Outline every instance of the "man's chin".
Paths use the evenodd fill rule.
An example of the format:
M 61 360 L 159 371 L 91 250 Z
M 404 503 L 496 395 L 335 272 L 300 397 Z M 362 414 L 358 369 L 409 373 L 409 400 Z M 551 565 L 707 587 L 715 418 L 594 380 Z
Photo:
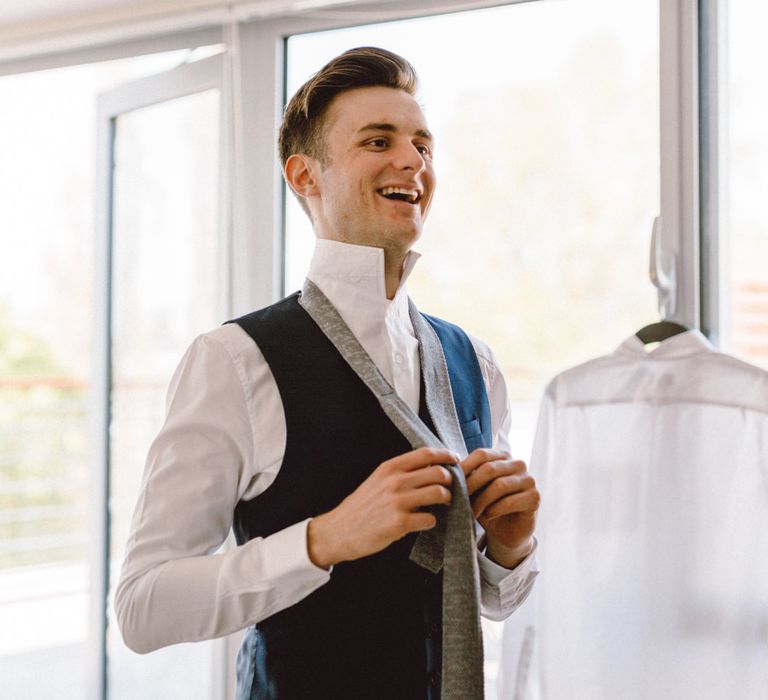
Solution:
M 399 221 L 395 222 L 388 228 L 391 238 L 410 239 L 417 240 L 421 235 L 423 228 L 422 221 L 418 220 L 409 220 L 407 221 Z
M 418 240 L 423 232 L 421 222 L 411 222 L 405 223 L 401 221 L 393 224 L 368 228 L 367 233 L 357 229 L 345 238 L 346 242 L 378 248 L 393 252 L 397 250 L 408 251 Z
M 409 227 L 399 227 L 395 230 L 386 233 L 382 238 L 388 242 L 392 248 L 398 247 L 408 251 L 418 241 L 422 233 L 422 226 L 415 226 Z

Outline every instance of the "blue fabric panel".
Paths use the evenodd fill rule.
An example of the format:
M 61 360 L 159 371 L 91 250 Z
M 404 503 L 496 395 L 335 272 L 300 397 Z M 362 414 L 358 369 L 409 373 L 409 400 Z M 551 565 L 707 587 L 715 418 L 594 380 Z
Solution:
M 469 453 L 480 447 L 490 448 L 493 444 L 490 409 L 480 365 L 470 339 L 462 329 L 455 325 L 432 316 L 422 314 L 438 335 L 446 360 L 451 388 L 466 447 Z

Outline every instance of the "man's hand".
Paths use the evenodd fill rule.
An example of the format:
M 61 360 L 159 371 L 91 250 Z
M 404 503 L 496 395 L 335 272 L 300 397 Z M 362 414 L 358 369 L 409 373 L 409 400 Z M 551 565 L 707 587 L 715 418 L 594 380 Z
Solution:
M 452 476 L 441 464 L 456 464 L 460 460 L 456 454 L 444 449 L 421 448 L 388 460 L 379 465 L 366 480 L 334 509 L 311 520 L 308 529 L 308 552 L 313 563 L 325 569 L 339 562 L 357 559 L 377 552 L 411 532 L 431 529 L 437 523 L 434 514 L 418 510 L 426 506 L 450 503 Z
M 486 532 L 487 540 L 487 555 L 505 568 L 513 568 L 529 554 L 533 547 L 533 535 L 540 498 L 534 479 L 527 471 L 526 463 L 519 460 L 513 460 L 508 453 L 486 449 L 476 449 L 460 463 L 467 480 L 467 485 L 474 514 Z

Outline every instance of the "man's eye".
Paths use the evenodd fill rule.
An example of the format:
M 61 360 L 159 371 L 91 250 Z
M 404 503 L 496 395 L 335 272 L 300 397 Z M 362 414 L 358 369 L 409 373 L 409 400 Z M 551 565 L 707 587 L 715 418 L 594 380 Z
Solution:
M 383 138 L 376 138 L 369 141 L 369 145 L 379 148 L 385 148 L 388 144 L 387 140 Z
M 419 152 L 423 155 L 427 156 L 431 155 L 431 151 L 429 147 L 425 145 L 417 145 L 416 147 Z

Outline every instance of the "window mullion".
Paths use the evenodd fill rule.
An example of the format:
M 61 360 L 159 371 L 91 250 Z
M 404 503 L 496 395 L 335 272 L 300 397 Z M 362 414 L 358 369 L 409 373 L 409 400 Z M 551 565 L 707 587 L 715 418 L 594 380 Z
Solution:
M 676 306 L 672 318 L 692 328 L 700 326 L 699 186 L 698 139 L 698 0 L 660 0 L 660 135 L 662 248 L 675 256 L 677 284 L 675 294 Z

